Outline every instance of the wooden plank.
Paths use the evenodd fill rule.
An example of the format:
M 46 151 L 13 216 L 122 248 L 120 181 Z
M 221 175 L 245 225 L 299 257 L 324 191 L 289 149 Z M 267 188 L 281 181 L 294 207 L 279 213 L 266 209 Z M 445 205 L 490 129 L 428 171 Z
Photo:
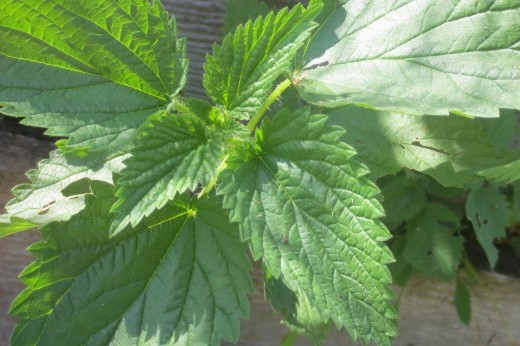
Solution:
M 29 253 L 25 252 L 26 247 L 40 238 L 36 231 L 29 231 L 13 235 L 0 240 L 0 281 L 0 345 L 6 345 L 15 321 L 13 317 L 6 314 L 13 298 L 25 287 L 17 276 L 21 271 L 32 259 Z M 36 167 L 37 162 L 48 154 L 52 147 L 51 143 L 39 141 L 19 135 L 15 135 L 3 132 L 0 136 L 0 210 L 4 213 L 4 205 L 12 196 L 9 189 L 18 184 L 28 182 L 28 178 L 23 174 L 28 170 Z

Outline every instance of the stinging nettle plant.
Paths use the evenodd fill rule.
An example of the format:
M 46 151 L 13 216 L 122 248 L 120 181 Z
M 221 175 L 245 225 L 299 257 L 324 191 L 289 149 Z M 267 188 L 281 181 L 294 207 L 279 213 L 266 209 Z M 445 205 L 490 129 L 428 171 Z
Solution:
M 451 237 L 461 218 L 440 201 L 450 188 L 471 188 L 466 211 L 492 266 L 498 257 L 492 241 L 503 233 L 492 234 L 478 221 L 487 210 L 478 201 L 492 198 L 503 201 L 498 184 L 520 180 L 520 154 L 510 147 L 516 124 L 511 109 L 520 109 L 520 6 L 517 1 L 429 0 L 311 0 L 310 4 L 275 10 L 255 1 L 230 0 L 224 37 L 205 61 L 203 83 L 208 98 L 187 97 L 182 93 L 188 68 L 185 39 L 178 38 L 176 24 L 157 1 L 139 0 L 23 0 L 0 1 L 0 112 L 21 119 L 23 124 L 45 128 L 47 135 L 61 137 L 54 152 L 28 173 L 31 183 L 16 187 L 0 221 L 0 236 L 38 227 L 44 239 L 28 248 L 37 259 L 20 274 L 27 287 L 12 304 L 10 313 L 20 318 L 11 338 L 12 345 L 147 344 L 205 345 L 238 340 L 240 318 L 249 316 L 248 294 L 252 292 L 248 254 L 263 262 L 266 296 L 292 329 L 319 343 L 330 324 L 347 330 L 354 339 L 388 346 L 397 332 L 389 266 L 395 258 L 385 241 L 405 222 L 406 238 L 400 233 L 391 244 L 396 258 L 404 257 L 415 271 L 425 271 L 438 278 L 450 280 L 462 257 L 462 240 Z M 499 215 L 495 221 L 506 226 L 508 217 Z M 466 288 L 461 283 L 456 294 L 463 297 Z M 382 182 L 384 201 L 375 182 Z M 428 202 L 426 194 L 440 197 Z

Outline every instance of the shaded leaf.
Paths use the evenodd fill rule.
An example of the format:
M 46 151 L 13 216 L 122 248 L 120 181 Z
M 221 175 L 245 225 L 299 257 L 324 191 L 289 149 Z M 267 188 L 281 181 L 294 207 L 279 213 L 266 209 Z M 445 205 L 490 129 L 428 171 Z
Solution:
M 494 268 L 498 259 L 498 251 L 494 244 L 494 240 L 498 238 L 504 238 L 506 235 L 506 228 L 509 224 L 510 208 L 505 196 L 500 191 L 497 185 L 484 183 L 470 189 L 466 203 L 466 212 L 467 218 L 471 221 L 478 240 L 485 252 L 491 268 Z
M 457 281 L 455 296 L 455 305 L 457 313 L 459 318 L 464 324 L 469 325 L 471 318 L 471 300 L 469 289 L 462 281 L 458 280 Z
M 497 147 L 503 150 L 508 150 L 515 149 L 516 144 L 520 139 L 520 112 L 515 110 L 510 110 L 504 109 L 500 111 L 500 118 L 490 118 L 478 119 L 481 126 L 482 124 L 484 130 L 490 138 L 492 143 Z
M 459 217 L 444 205 L 434 203 L 430 203 L 424 208 L 422 212 L 413 219 L 407 222 L 406 245 L 404 252 L 404 257 L 411 266 L 416 270 L 437 279 L 446 281 L 450 280 L 460 261 L 462 256 L 463 246 L 463 239 L 458 233 L 460 225 Z
M 412 275 L 413 274 L 413 270 L 411 266 L 404 257 L 404 251 L 406 247 L 406 243 L 407 239 L 406 235 L 401 234 L 393 237 L 390 247 L 394 256 L 397 260 L 393 263 L 389 264 L 389 268 L 392 274 L 393 282 L 402 287 L 404 287 Z
M 266 299 L 270 301 L 274 309 L 283 316 L 284 320 L 290 331 L 296 332 L 296 335 L 304 335 L 313 341 L 313 344 L 320 345 L 325 337 L 329 328 L 326 322 L 324 322 L 318 310 L 311 303 L 304 293 L 299 294 L 292 291 L 279 279 L 274 278 L 268 270 L 264 268 L 264 279 L 265 295 Z M 286 343 L 290 345 L 289 338 Z
M 375 178 L 390 174 L 394 174 L 404 167 L 430 175 L 443 185 L 463 188 L 464 184 L 481 180 L 477 174 L 481 170 L 507 161 L 507 153 L 495 147 L 489 136 L 483 129 L 479 119 L 469 119 L 457 116 L 444 117 L 430 116 L 419 116 L 381 112 L 355 107 L 346 107 L 329 112 L 330 119 L 333 124 L 338 124 L 348 131 L 344 138 L 347 143 L 355 147 L 363 161 L 370 169 Z
M 426 203 L 426 195 L 424 190 L 418 186 L 415 180 L 404 176 L 399 176 L 381 187 L 383 196 L 384 198 L 382 204 L 386 215 L 383 221 L 389 224 L 395 225 L 412 218 L 419 213 Z
M 520 159 L 500 165 L 482 170 L 479 173 L 482 177 L 503 183 L 511 183 L 520 180 Z

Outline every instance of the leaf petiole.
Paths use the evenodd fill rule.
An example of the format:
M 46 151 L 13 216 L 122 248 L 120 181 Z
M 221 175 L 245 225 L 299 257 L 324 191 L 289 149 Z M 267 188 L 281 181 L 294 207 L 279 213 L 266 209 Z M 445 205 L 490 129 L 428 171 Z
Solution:
M 255 114 L 251 119 L 247 125 L 247 129 L 252 132 L 255 128 L 266 112 L 269 108 L 280 96 L 292 83 L 290 79 L 286 79 L 278 85 L 261 106 Z

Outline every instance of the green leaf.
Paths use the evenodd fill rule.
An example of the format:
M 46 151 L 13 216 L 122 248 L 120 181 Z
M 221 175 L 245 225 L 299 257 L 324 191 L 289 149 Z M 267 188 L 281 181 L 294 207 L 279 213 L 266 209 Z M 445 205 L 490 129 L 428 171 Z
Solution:
M 394 263 L 389 264 L 389 268 L 392 274 L 393 282 L 402 287 L 404 287 L 410 278 L 413 274 L 413 270 L 410 264 L 405 260 L 404 255 L 404 251 L 406 247 L 407 236 L 403 234 L 399 234 L 394 236 L 391 243 L 390 248 L 396 260 Z
M 230 209 L 231 220 L 239 223 L 242 240 L 248 241 L 255 259 L 262 257 L 265 264 L 275 278 L 280 278 L 290 290 L 303 293 L 318 310 L 326 322 L 330 317 L 338 327 L 345 327 L 355 339 L 359 337 L 363 342 L 373 339 L 380 344 L 388 344 L 396 333 L 394 320 L 397 314 L 387 300 L 393 295 L 388 285 L 391 279 L 386 264 L 394 260 L 391 253 L 383 242 L 391 236 L 378 217 L 384 216 L 382 208 L 375 198 L 379 191 L 365 176 L 368 170 L 355 159 L 353 149 L 338 140 L 343 133 L 341 128 L 326 126 L 326 115 L 311 114 L 309 107 L 294 112 L 282 111 L 271 121 L 267 119 L 256 133 L 256 142 L 251 144 L 249 154 L 230 158 L 228 168 L 223 171 L 217 193 L 224 195 L 224 206 Z
M 313 19 L 318 25 L 317 29 L 312 32 L 311 36 L 307 40 L 304 49 L 298 53 L 296 66 L 298 71 L 302 69 L 305 64 L 306 54 L 310 44 L 314 38 L 320 31 L 323 27 L 323 25 L 332 14 L 341 6 L 350 0 L 310 0 L 309 2 L 308 9 L 318 5 L 321 9 L 318 15 Z
M 204 68 L 205 73 L 203 83 L 207 93 L 216 104 L 221 105 L 230 111 L 235 118 L 242 120 L 249 119 L 258 109 L 264 101 L 277 78 L 284 72 L 290 72 L 291 61 L 310 35 L 311 30 L 317 25 L 311 21 L 319 11 L 320 6 L 314 6 L 306 10 L 302 5 L 298 4 L 291 10 L 284 8 L 276 14 L 272 12 L 266 16 L 239 26 L 234 32 L 226 36 L 221 45 L 215 44 L 213 48 L 213 55 L 208 55 Z
M 227 215 L 214 199 L 202 201 L 196 206 L 171 205 L 147 219 L 148 228 L 130 230 L 110 239 L 108 229 L 112 220 L 109 210 L 114 201 L 112 185 L 97 183 L 92 186 L 95 196 L 87 197 L 87 207 L 66 223 L 54 223 L 41 229 L 45 240 L 33 249 L 38 258 L 20 276 L 28 287 L 13 303 L 10 311 L 21 318 L 12 337 L 12 345 L 46 344 L 51 345 L 107 344 L 130 345 L 187 344 L 218 345 L 221 337 L 235 342 L 239 334 L 239 318 L 248 315 L 249 306 L 246 296 L 252 289 L 248 274 L 250 264 L 238 239 L 238 229 L 229 223 Z
M 312 304 L 303 292 L 299 294 L 292 291 L 284 284 L 282 280 L 274 278 L 270 272 L 265 267 L 264 272 L 264 280 L 265 296 L 271 303 L 274 309 L 282 315 L 284 319 L 284 323 L 288 325 L 290 331 L 294 332 L 298 335 L 304 335 L 312 340 L 315 345 L 320 345 L 325 337 L 329 327 L 322 318 L 318 310 Z
M 303 96 L 309 102 L 323 106 L 334 107 L 349 104 L 360 104 L 372 106 L 382 110 L 413 114 L 447 114 L 451 112 L 468 114 L 481 117 L 497 117 L 499 108 L 520 109 L 520 7 L 516 1 L 452 1 L 448 2 L 435 0 L 350 0 L 332 14 L 313 38 L 306 55 L 307 63 L 300 77 Z
M 112 173 L 120 170 L 122 157 L 117 157 L 106 162 L 102 159 L 91 157 L 87 160 L 66 155 L 60 149 L 50 153 L 50 158 L 40 162 L 37 169 L 29 170 L 27 175 L 31 180 L 32 184 L 22 184 L 15 187 L 12 191 L 14 198 L 6 206 L 7 215 L 3 215 L 6 222 L 0 223 L 0 237 L 16 232 L 23 231 L 36 226 L 41 226 L 56 221 L 65 221 L 85 207 L 85 195 L 90 193 L 89 188 L 73 193 L 64 193 L 64 189 L 85 179 L 103 181 L 112 184 Z
M 460 261 L 462 256 L 463 246 L 463 239 L 458 232 L 460 225 L 459 217 L 444 205 L 434 203 L 430 203 L 424 208 L 422 212 L 413 219 L 407 222 L 407 235 L 406 246 L 404 250 L 404 257 L 411 266 L 416 270 L 437 279 L 446 281 L 450 280 Z
M 455 305 L 458 316 L 461 322 L 467 325 L 469 325 L 471 318 L 471 300 L 470 293 L 468 288 L 461 280 L 457 280 L 456 290 L 455 295 Z
M 498 250 L 493 244 L 495 239 L 506 237 L 506 228 L 509 224 L 510 211 L 510 207 L 505 197 L 500 191 L 497 185 L 484 183 L 470 189 L 466 203 L 466 215 L 472 224 L 478 240 L 485 252 L 491 268 L 494 268 L 498 259 Z
M 258 17 L 267 15 L 271 10 L 269 6 L 265 2 L 257 0 L 226 0 L 226 6 L 227 10 L 222 31 L 226 35 L 234 31 L 238 25 L 245 25 L 250 20 L 254 20 Z
M 341 6 L 342 6 L 350 0 L 309 0 L 309 7 L 316 6 L 323 6 L 319 14 L 316 18 L 315 21 L 321 25 L 315 32 L 313 36 L 320 31 L 324 22 Z
M 300 336 L 297 332 L 290 330 L 289 330 L 280 341 L 280 346 L 295 346 Z
M 126 0 L 115 6 L 112 0 L 92 1 L 88 0 L 43 2 L 38 0 L 7 0 L 0 3 L 0 42 L 0 103 L 4 114 L 24 118 L 23 124 L 47 128 L 48 135 L 69 137 L 68 146 L 74 149 L 87 147 L 112 153 L 124 150 L 131 141 L 137 128 L 147 117 L 169 102 L 170 97 L 178 92 L 184 84 L 187 65 L 185 58 L 185 42 L 177 39 L 175 23 L 163 9 L 158 1 L 151 3 L 147 0 Z
M 419 213 L 426 203 L 426 195 L 424 190 L 418 186 L 415 180 L 404 176 L 400 176 L 383 185 L 381 188 L 384 199 L 382 203 L 386 215 L 383 221 L 388 224 L 397 225 L 412 218 Z
M 497 147 L 503 150 L 510 150 L 515 148 L 519 139 L 520 111 L 504 109 L 500 111 L 500 118 L 486 118 L 478 119 L 479 123 L 483 126 L 484 130 L 491 139 L 491 142 Z
M 513 225 L 520 224 L 520 181 L 517 181 L 513 183 L 511 187 L 512 191 L 511 200 L 511 204 L 510 211 L 511 209 L 510 221 L 510 225 Z
M 479 172 L 479 175 L 487 179 L 491 179 L 498 182 L 505 183 L 511 183 L 520 180 L 520 159 L 518 160 L 512 161 L 498 166 L 485 169 Z
M 117 181 L 120 188 L 117 193 L 119 199 L 112 209 L 118 213 L 111 231 L 115 233 L 120 232 L 130 223 L 135 226 L 146 216 L 150 215 L 154 210 L 162 208 L 167 202 L 174 199 L 177 194 L 195 190 L 199 184 L 206 185 L 216 176 L 218 168 L 223 160 L 225 139 L 228 132 L 226 120 L 221 112 L 204 101 L 194 100 L 188 100 L 187 105 L 177 104 L 182 110 L 176 113 L 162 111 L 152 116 L 143 127 L 137 136 L 135 148 L 131 150 L 131 157 L 125 161 L 126 167 L 121 173 L 121 178 Z
M 38 224 L 28 221 L 24 219 L 8 215 L 9 214 L 0 215 L 0 237 L 3 237 L 12 234 L 27 230 L 38 226 Z
M 481 125 L 482 121 L 492 119 L 470 119 L 457 116 L 442 117 L 432 116 L 419 116 L 381 112 L 355 107 L 345 107 L 329 112 L 331 122 L 341 126 L 347 130 L 347 134 L 344 139 L 358 151 L 363 161 L 370 169 L 374 178 L 396 173 L 403 167 L 415 170 L 430 175 L 443 185 L 453 187 L 463 187 L 464 184 L 481 180 L 477 173 L 481 170 L 507 161 L 507 156 L 505 152 L 495 147 L 490 138 Z
M 418 180 L 419 185 L 424 189 L 429 197 L 436 200 L 440 200 L 447 203 L 463 212 L 464 206 L 460 202 L 461 196 L 463 196 L 467 193 L 466 189 L 462 188 L 451 187 L 447 187 L 441 184 L 436 180 L 429 176 L 421 174 Z

